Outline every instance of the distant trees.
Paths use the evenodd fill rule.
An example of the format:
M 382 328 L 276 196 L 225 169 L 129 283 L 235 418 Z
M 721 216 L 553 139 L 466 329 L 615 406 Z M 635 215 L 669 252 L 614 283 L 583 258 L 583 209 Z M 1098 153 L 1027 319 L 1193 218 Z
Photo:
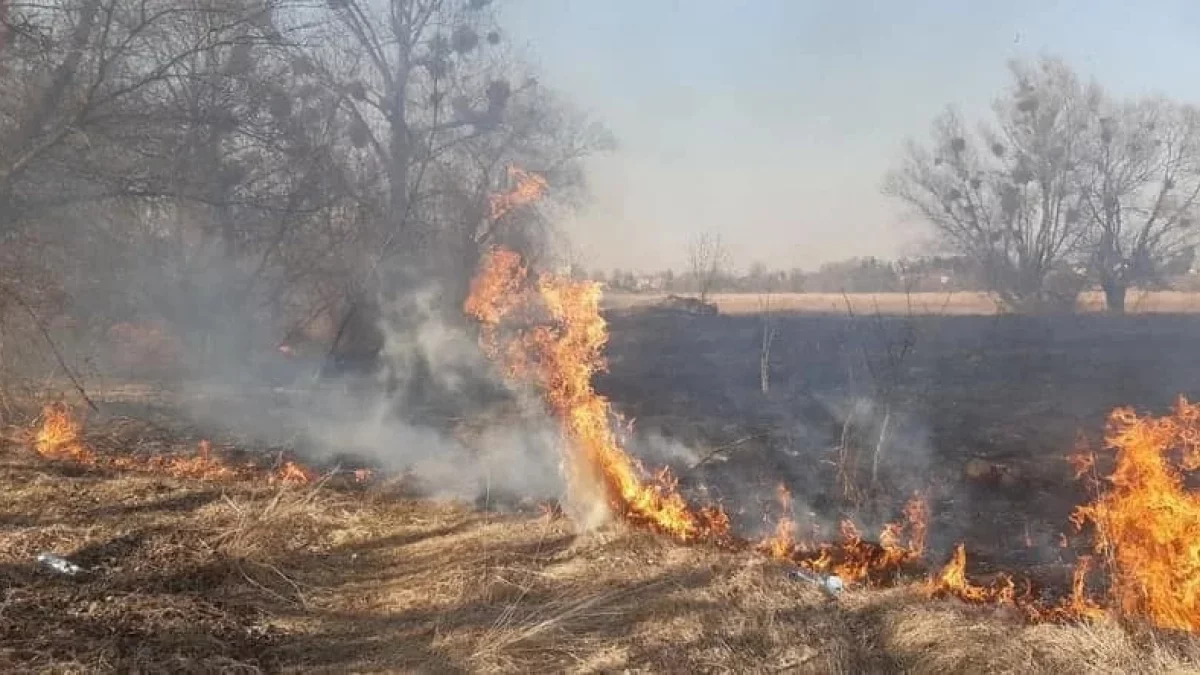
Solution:
M 827 263 L 811 273 L 797 267 L 787 270 L 773 270 L 764 264 L 755 263 L 742 273 L 727 267 L 712 287 L 723 292 L 770 294 L 781 293 L 862 293 L 975 291 L 983 289 L 974 262 L 964 257 L 944 257 L 934 256 L 893 261 L 870 257 L 849 259 Z M 596 271 L 590 276 L 594 280 L 605 282 L 608 288 L 620 292 L 697 293 L 695 279 L 691 274 L 677 275 L 670 270 L 638 273 L 617 269 L 610 273 Z
M 1200 186 L 1200 125 L 1195 108 L 1158 98 L 1126 101 L 1113 98 L 1096 83 L 1085 83 L 1062 61 L 1046 58 L 1034 63 L 1012 63 L 1012 85 L 993 103 L 993 118 L 972 132 L 953 110 L 936 120 L 928 144 L 910 143 L 899 166 L 887 178 L 885 191 L 904 202 L 933 229 L 946 248 L 975 260 L 987 286 L 1008 307 L 1022 311 L 1061 308 L 1071 305 L 1087 280 L 1103 286 L 1110 311 L 1123 312 L 1125 292 L 1131 285 L 1152 283 L 1161 278 L 1165 266 L 1195 246 L 1197 233 L 1196 207 Z
M 903 290 L 896 264 L 872 257 L 865 257 L 833 262 L 822 265 L 816 272 L 808 275 L 806 289 L 815 292 L 849 293 L 872 292 L 891 292 Z

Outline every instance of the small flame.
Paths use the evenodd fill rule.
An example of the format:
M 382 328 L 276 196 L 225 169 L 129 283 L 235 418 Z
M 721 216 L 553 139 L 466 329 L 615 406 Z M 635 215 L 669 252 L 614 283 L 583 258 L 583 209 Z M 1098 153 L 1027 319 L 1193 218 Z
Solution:
M 34 435 L 34 447 L 38 454 L 49 459 L 70 460 L 85 464 L 95 464 L 97 455 L 83 441 L 83 424 L 76 419 L 71 410 L 65 403 L 58 401 L 45 405 L 40 418 L 40 424 Z
M 1092 452 L 1085 449 L 1082 449 L 1067 456 L 1067 461 L 1072 465 L 1074 472 L 1074 476 L 1076 480 L 1083 478 L 1084 476 L 1094 472 L 1096 465 L 1096 455 Z
M 77 420 L 68 406 L 59 401 L 45 406 L 38 426 L 33 435 L 33 445 L 39 455 L 51 459 L 65 459 L 89 465 L 101 465 L 116 470 L 159 474 L 181 479 L 221 481 L 226 480 L 264 480 L 269 484 L 302 485 L 314 482 L 318 476 L 314 471 L 294 461 L 285 461 L 275 470 L 266 472 L 252 464 L 236 465 L 214 453 L 211 442 L 203 439 L 198 443 L 195 454 L 189 456 L 173 455 L 157 455 L 146 458 L 128 455 L 107 456 L 102 459 L 84 440 L 82 423 Z M 370 479 L 372 473 L 367 469 L 355 470 L 355 479 L 362 482 Z
M 781 484 L 777 487 L 777 499 L 781 509 L 781 516 L 775 527 L 774 534 L 759 544 L 757 549 L 774 558 L 785 559 L 790 558 L 797 546 L 797 526 L 794 516 L 791 495 L 785 485 Z
M 873 582 L 880 583 L 893 581 L 904 568 L 919 561 L 923 555 L 928 521 L 928 506 L 923 496 L 917 493 L 904 507 L 905 522 L 884 524 L 879 536 L 877 544 L 866 540 L 857 526 L 850 520 L 840 521 L 840 542 L 815 546 L 798 543 L 796 539 L 797 527 L 791 513 L 791 498 L 785 487 L 779 486 L 778 496 L 783 512 L 772 536 L 759 543 L 756 549 L 774 558 L 788 560 L 806 569 L 820 573 L 836 574 L 846 583 Z
M 968 602 L 982 604 L 996 604 L 1013 605 L 1016 601 L 1016 588 L 1012 578 L 1007 575 L 1001 574 L 991 586 L 983 586 L 972 584 L 966 576 L 967 562 L 967 554 L 965 544 L 958 543 L 951 559 L 926 585 L 926 592 L 932 597 L 955 597 Z
M 193 457 L 171 456 L 156 456 L 147 461 L 147 467 L 175 478 L 181 478 L 201 480 L 230 480 L 239 477 L 240 473 L 237 469 L 229 465 L 218 457 L 213 456 L 211 444 L 208 440 L 201 440 L 198 444 L 196 453 Z
M 512 165 L 508 169 L 508 176 L 515 184 L 512 190 L 508 192 L 491 195 L 489 199 L 490 207 L 490 218 L 494 221 L 499 220 L 512 211 L 523 206 L 534 203 L 541 199 L 549 187 L 544 177 L 534 173 L 525 171 Z
M 268 478 L 268 484 L 278 484 L 294 486 L 307 485 L 316 481 L 317 475 L 312 470 L 293 461 L 285 461 L 281 466 L 272 472 Z

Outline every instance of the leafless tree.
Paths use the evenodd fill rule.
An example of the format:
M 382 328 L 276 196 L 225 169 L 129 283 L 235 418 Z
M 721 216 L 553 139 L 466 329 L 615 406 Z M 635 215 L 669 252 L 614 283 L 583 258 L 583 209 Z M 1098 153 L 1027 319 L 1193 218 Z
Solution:
M 1197 243 L 1197 200 L 1200 195 L 1200 110 L 1161 99 L 1126 102 L 1116 102 L 1106 99 L 1093 110 L 1080 186 L 1083 212 L 1088 224 L 1088 265 L 1105 293 L 1107 310 L 1116 313 L 1124 312 L 1126 291 L 1131 285 L 1159 283 L 1166 263 L 1190 254 Z
M 713 232 L 699 232 L 694 235 L 689 244 L 688 256 L 689 268 L 701 301 L 706 302 L 710 293 L 719 280 L 729 262 L 729 254 L 719 233 Z
M 341 0 L 318 8 L 261 0 L 65 0 L 49 4 L 6 0 L 0 25 L 0 255 L 0 290 L 14 291 L 41 316 L 94 314 L 97 325 L 152 315 L 188 322 L 189 336 L 221 333 L 222 320 L 204 323 L 202 316 L 232 317 L 287 337 L 334 333 L 338 325 L 373 326 L 374 310 L 355 312 L 383 290 L 432 281 L 445 287 L 452 308 L 484 247 L 501 242 L 535 253 L 552 240 L 551 213 L 529 206 L 495 218 L 488 211 L 488 195 L 511 188 L 509 168 L 516 165 L 544 177 L 552 192 L 548 208 L 572 208 L 585 195 L 580 159 L 612 143 L 605 132 L 541 85 L 505 47 L 492 3 L 478 0 Z M 0 329 L 9 330 L 22 311 L 0 315 Z M 400 270 L 406 279 L 384 278 L 385 270 Z
M 1091 108 L 1098 104 L 1099 88 L 1083 85 L 1064 63 L 1047 59 L 1035 64 L 1013 63 L 1013 85 L 994 103 L 995 122 L 982 125 L 979 133 L 971 133 L 958 115 L 949 111 L 935 122 L 930 146 L 910 143 L 901 166 L 889 175 L 884 190 L 910 206 L 917 216 L 932 226 L 944 245 L 979 262 L 988 285 L 1004 304 L 1017 310 L 1034 310 L 1073 304 L 1078 287 L 1056 285 L 1054 275 L 1067 273 L 1073 255 L 1078 252 L 1086 231 L 1078 185 L 1084 170 L 1080 162 Z

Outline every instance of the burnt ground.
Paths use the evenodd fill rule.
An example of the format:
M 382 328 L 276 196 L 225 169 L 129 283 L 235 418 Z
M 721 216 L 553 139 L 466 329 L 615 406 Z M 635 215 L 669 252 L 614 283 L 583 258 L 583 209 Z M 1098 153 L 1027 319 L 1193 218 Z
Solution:
M 1147 412 L 1164 413 L 1178 395 L 1200 394 L 1200 367 L 1195 346 L 1200 332 L 1200 316 L 1184 315 L 1014 317 L 1010 316 L 913 316 L 779 315 L 772 317 L 777 333 L 771 349 L 771 388 L 766 396 L 760 390 L 759 369 L 763 323 L 760 316 L 691 316 L 643 311 L 611 314 L 610 370 L 597 385 L 643 433 L 658 433 L 679 440 L 701 458 L 718 451 L 695 469 L 685 459 L 672 462 L 692 490 L 705 486 L 740 513 L 743 527 L 754 527 L 780 481 L 791 488 L 801 517 L 806 509 L 826 525 L 848 515 L 869 526 L 893 518 L 912 489 L 925 490 L 935 511 L 931 534 L 932 556 L 946 555 L 954 541 L 966 541 L 976 570 L 1013 567 L 1062 573 L 1073 554 L 1059 547 L 1065 533 L 1072 547 L 1086 543 L 1076 539 L 1066 517 L 1087 495 L 1065 459 L 1082 436 L 1099 448 L 1107 416 L 1114 407 L 1130 405 Z M 892 412 L 875 490 L 870 490 L 870 466 L 887 403 Z M 858 468 L 849 472 L 863 494 L 847 497 L 838 467 L 847 464 Z M 854 407 L 854 401 L 869 401 L 874 408 Z
M 1195 672 L 1200 652 L 1196 640 L 1109 621 L 1086 625 L 1029 625 L 1003 607 L 974 607 L 926 598 L 919 583 L 884 590 L 853 588 L 832 600 L 758 555 L 685 546 L 616 525 L 589 533 L 536 514 L 500 515 L 462 505 L 415 500 L 403 479 L 356 485 L 275 486 L 248 479 L 227 482 L 119 472 L 44 460 L 7 433 L 0 440 L 0 668 L 7 672 L 490 672 L 1134 673 Z M 676 465 L 688 490 L 726 501 L 745 528 L 759 527 L 781 480 L 824 523 L 849 514 L 865 525 L 891 517 L 912 488 L 928 490 L 935 510 L 931 558 L 942 555 L 956 539 L 969 543 L 974 574 L 992 568 L 1066 567 L 1054 542 L 1081 493 L 1063 459 L 1080 431 L 1097 436 L 1110 407 L 1127 404 L 1161 412 L 1178 393 L 1194 393 L 1190 349 L 1200 318 L 930 318 L 884 320 L 812 316 L 779 318 L 770 395 L 758 391 L 759 321 L 753 317 L 641 316 L 612 316 L 612 371 L 598 382 L 641 431 L 638 452 Z M 206 429 L 186 430 L 172 407 L 135 404 L 121 417 L 91 425 L 89 440 L 104 454 L 191 452 Z M 892 402 L 893 422 L 875 493 L 849 500 L 838 484 L 838 459 L 850 456 L 856 484 L 865 485 L 884 402 Z M 40 568 L 34 557 L 43 550 L 62 554 L 90 570 L 67 578 Z M 914 348 L 889 371 L 882 355 L 908 335 Z M 847 415 L 847 400 L 872 399 L 878 408 Z M 644 440 L 657 432 L 689 448 L 690 461 L 668 443 Z M 1036 545 L 1022 546 L 1027 522 Z M 688 465 L 717 449 L 698 469 Z

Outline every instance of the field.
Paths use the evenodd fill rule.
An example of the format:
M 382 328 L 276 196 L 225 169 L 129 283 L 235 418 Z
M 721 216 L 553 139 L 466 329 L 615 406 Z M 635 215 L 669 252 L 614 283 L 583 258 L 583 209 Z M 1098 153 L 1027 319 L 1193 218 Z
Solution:
M 363 485 L 334 480 L 290 487 L 253 479 L 199 480 L 86 466 L 40 458 L 14 430 L 0 450 L 0 666 L 4 671 L 229 672 L 861 672 L 1136 673 L 1195 671 L 1200 646 L 1189 638 L 1129 623 L 1030 625 L 1009 609 L 926 598 L 919 576 L 890 589 L 853 588 L 833 599 L 788 576 L 788 566 L 751 553 L 682 545 L 614 523 L 588 533 L 537 507 L 510 512 L 416 499 L 404 479 L 385 477 Z M 1096 443 L 1110 409 L 1123 404 L 1162 413 L 1178 394 L 1200 394 L 1195 345 L 1200 315 L 1022 317 L 948 312 L 880 317 L 866 311 L 850 316 L 843 309 L 775 315 L 768 393 L 761 390 L 762 317 L 752 313 L 698 317 L 625 310 L 610 312 L 610 370 L 596 385 L 634 425 L 633 450 L 651 465 L 671 464 L 688 496 L 725 503 L 740 533 L 768 533 L 778 484 L 788 487 L 797 515 L 827 534 L 845 517 L 874 533 L 916 489 L 928 495 L 932 511 L 927 558 L 937 567 L 961 540 L 972 554 L 968 572 L 981 580 L 1002 571 L 1034 577 L 1061 592 L 1080 542 L 1066 519 L 1087 496 L 1065 459 L 1082 435 Z M 97 415 L 88 435 L 101 453 L 190 453 L 205 430 L 150 424 L 125 405 L 121 416 Z M 93 570 L 77 579 L 45 572 L 32 561 L 49 549 Z
M 771 295 L 746 293 L 717 293 L 710 297 L 722 313 L 740 315 L 761 313 L 765 303 L 775 312 L 846 314 L 849 307 L 856 314 L 878 313 L 912 315 L 990 315 L 998 313 L 997 305 L 988 294 L 976 292 L 915 292 L 910 294 L 900 293 L 775 293 Z M 1200 293 L 1184 291 L 1134 291 L 1127 297 L 1127 311 L 1131 313 L 1189 313 L 1200 311 Z M 666 295 L 649 293 L 643 294 L 612 293 L 605 296 L 605 305 L 612 309 L 631 309 L 649 307 L 662 300 Z M 1092 313 L 1104 310 L 1103 293 L 1092 291 L 1081 294 L 1077 305 L 1079 312 Z

